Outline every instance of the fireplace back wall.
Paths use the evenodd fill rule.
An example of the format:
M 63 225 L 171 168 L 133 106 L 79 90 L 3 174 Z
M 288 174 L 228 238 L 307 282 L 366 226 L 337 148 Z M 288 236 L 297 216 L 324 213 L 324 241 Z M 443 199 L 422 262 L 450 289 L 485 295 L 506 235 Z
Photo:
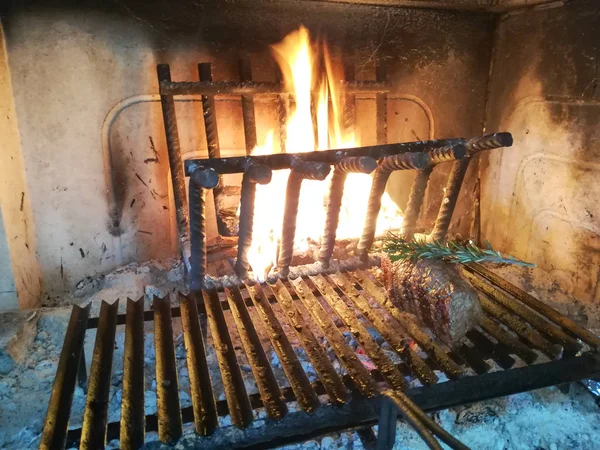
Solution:
M 303 23 L 314 35 L 324 34 L 331 45 L 354 63 L 357 79 L 375 79 L 375 63 L 384 62 L 395 93 L 388 104 L 388 142 L 479 135 L 482 131 L 495 18 L 492 14 L 307 2 L 238 2 L 215 7 L 202 2 L 169 9 L 153 5 L 143 7 L 134 2 L 120 2 L 112 7 L 74 9 L 53 5 L 42 7 L 34 3 L 9 10 L 2 22 L 20 140 L 18 152 L 25 166 L 24 198 L 31 204 L 33 222 L 3 237 L 7 241 L 33 227 L 36 238 L 27 244 L 34 249 L 41 268 L 43 296 L 59 296 L 86 277 L 107 272 L 125 263 L 178 256 L 178 246 L 162 116 L 157 92 L 156 63 L 170 63 L 173 80 L 197 80 L 197 62 L 212 62 L 214 80 L 238 80 L 237 66 L 239 58 L 250 58 L 254 80 L 274 81 L 277 72 L 268 47 Z M 181 97 L 176 102 L 183 157 L 207 156 L 201 105 L 197 98 Z M 222 156 L 240 155 L 245 153 L 240 99 L 223 97 L 216 102 Z M 362 146 L 375 143 L 374 99 L 364 98 L 357 100 L 357 124 Z M 275 106 L 257 100 L 258 142 L 276 118 Z M 387 187 L 402 207 L 410 189 L 411 174 L 401 174 Z M 423 227 L 432 225 L 440 197 L 428 200 Z M 440 188 L 450 167 L 438 167 L 431 183 Z M 208 211 L 209 237 L 216 233 L 214 211 Z M 466 198 L 456 216 L 467 211 L 472 203 Z M 462 196 L 472 194 L 467 187 Z

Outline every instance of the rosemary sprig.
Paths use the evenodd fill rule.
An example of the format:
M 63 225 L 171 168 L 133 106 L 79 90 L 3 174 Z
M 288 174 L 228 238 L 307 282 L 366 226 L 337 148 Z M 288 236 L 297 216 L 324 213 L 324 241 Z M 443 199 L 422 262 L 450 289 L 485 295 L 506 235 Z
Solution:
M 416 260 L 421 258 L 428 259 L 441 259 L 453 263 L 460 263 L 464 264 L 472 262 L 481 263 L 490 263 L 510 265 L 515 265 L 527 267 L 535 267 L 535 264 L 522 261 L 510 255 L 502 255 L 499 251 L 495 251 L 487 240 L 486 243 L 486 248 L 480 248 L 471 241 L 463 244 L 453 241 L 446 243 L 439 241 L 428 242 L 421 240 L 413 239 L 409 241 L 399 236 L 389 232 L 383 244 L 383 250 L 388 253 L 392 261 L 408 259 Z

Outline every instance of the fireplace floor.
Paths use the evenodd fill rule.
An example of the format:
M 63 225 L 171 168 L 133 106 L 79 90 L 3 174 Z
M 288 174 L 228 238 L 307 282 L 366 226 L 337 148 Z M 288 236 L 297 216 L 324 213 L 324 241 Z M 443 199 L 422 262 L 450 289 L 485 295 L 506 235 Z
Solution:
M 600 418 L 600 411 L 593 396 L 580 384 L 571 384 L 568 392 L 553 387 L 438 412 L 433 415 L 443 427 L 472 448 L 497 449 L 594 449 L 600 439 L 600 431 L 594 425 Z M 17 449 L 38 447 L 47 406 L 71 309 L 65 306 L 0 315 L 0 356 L 0 431 L 0 448 Z M 128 265 L 104 277 L 83 282 L 77 292 L 61 301 L 68 303 L 92 303 L 91 317 L 97 317 L 102 299 L 158 295 L 162 296 L 182 287 L 182 268 L 176 261 L 138 265 Z M 360 449 L 364 447 L 357 432 L 343 432 L 283 448 L 292 449 Z M 145 355 L 147 359 L 145 405 L 147 415 L 156 413 L 156 387 L 154 368 L 153 326 L 147 322 L 145 330 Z M 180 318 L 174 318 L 173 323 L 182 407 L 191 405 Z M 109 412 L 109 422 L 118 421 L 121 398 L 123 367 L 113 366 Z M 399 422 L 396 431 L 396 449 L 426 449 L 413 430 Z M 70 428 L 81 428 L 86 395 L 79 386 L 75 392 Z M 279 385 L 286 385 L 286 379 L 272 349 L 267 352 Z M 118 326 L 114 361 L 123 361 L 124 326 Z M 89 330 L 85 345 L 88 374 L 96 330 Z M 216 356 L 208 346 L 208 356 L 212 379 L 220 379 Z M 215 383 L 215 398 L 224 399 L 223 387 Z M 147 440 L 158 440 L 156 433 L 148 433 Z M 257 388 L 250 382 L 246 385 L 249 393 Z M 221 425 L 227 425 L 228 417 L 220 417 Z M 109 448 L 118 448 L 118 441 L 111 441 Z M 345 338 L 352 346 L 352 336 L 348 333 Z M 241 364 L 243 371 L 251 367 Z M 256 419 L 254 426 L 259 426 L 261 421 Z M 266 339 L 265 348 L 271 347 Z M 442 380 L 444 375 L 436 372 Z

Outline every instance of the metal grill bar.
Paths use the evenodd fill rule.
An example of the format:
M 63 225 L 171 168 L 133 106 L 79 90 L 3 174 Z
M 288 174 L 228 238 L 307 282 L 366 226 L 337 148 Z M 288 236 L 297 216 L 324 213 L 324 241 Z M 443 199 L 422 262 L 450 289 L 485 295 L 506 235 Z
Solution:
M 411 369 L 424 384 L 429 385 L 437 383 L 438 378 L 433 371 L 410 347 L 402 338 L 403 333 L 399 326 L 391 320 L 385 321 L 381 310 L 374 310 L 369 303 L 354 287 L 345 276 L 338 272 L 329 276 L 341 290 L 347 299 L 350 300 L 366 319 L 370 321 L 397 353 L 403 357 L 407 364 Z
M 466 145 L 468 157 L 459 160 L 454 163 L 448 179 L 444 197 L 442 201 L 434 227 L 428 239 L 432 241 L 442 240 L 446 237 L 462 184 L 472 156 L 480 151 L 512 146 L 513 141 L 511 133 L 496 133 L 492 134 L 470 139 Z
M 311 162 L 322 162 L 330 164 L 335 164 L 345 157 L 353 157 L 368 156 L 378 160 L 390 156 L 411 153 L 427 152 L 434 149 L 447 146 L 464 145 L 464 139 L 446 139 L 442 140 L 434 140 L 369 146 L 302 153 L 278 153 L 266 155 L 258 155 L 250 157 L 238 157 L 203 159 L 189 159 L 184 162 L 185 172 L 189 177 L 197 168 L 211 168 L 220 174 L 243 173 L 250 163 L 264 164 L 275 170 L 290 169 L 296 160 Z
M 371 337 L 368 331 L 362 324 L 355 314 L 344 302 L 337 294 L 334 289 L 322 275 L 311 276 L 310 279 L 319 290 L 323 297 L 334 310 L 347 326 L 365 352 L 378 368 L 388 383 L 395 389 L 403 390 L 405 387 L 405 382 L 402 375 L 377 344 Z
M 179 396 L 178 378 L 173 340 L 173 331 L 171 317 L 170 300 L 168 296 L 162 299 L 155 296 L 152 305 L 155 313 L 154 322 L 154 332 L 156 359 L 156 385 L 159 439 L 163 442 L 174 442 L 180 438 L 183 432 Z
M 238 287 L 231 289 L 225 289 L 226 296 L 231 308 L 232 314 L 241 337 L 241 341 L 253 372 L 256 382 L 259 391 L 267 412 L 270 417 L 276 420 L 281 419 L 287 412 L 287 407 L 283 399 L 278 385 L 263 348 L 261 347 L 260 339 L 254 326 Z
M 600 349 L 600 338 L 589 331 L 584 329 L 573 321 L 531 295 L 500 277 L 479 264 L 470 264 L 465 267 L 471 271 L 476 273 L 488 280 L 493 284 L 509 293 L 525 304 L 554 322 L 595 349 Z
M 374 171 L 377 167 L 377 162 L 374 158 L 368 157 L 346 157 L 337 164 L 334 170 L 330 185 L 324 234 L 322 239 L 319 260 L 327 267 L 334 250 L 336 233 L 339 222 L 339 216 L 341 208 L 345 182 L 349 172 L 368 174 Z
M 182 327 L 184 332 L 184 340 L 190 384 L 191 397 L 193 407 L 195 428 L 197 433 L 203 436 L 212 434 L 218 425 L 218 419 L 210 377 L 208 364 L 206 358 L 205 346 L 199 321 L 196 294 L 192 292 L 190 296 L 180 296 L 180 303 Z
M 74 304 L 63 344 L 48 408 L 40 445 L 40 450 L 61 450 L 65 448 L 69 419 L 77 377 L 77 370 L 81 360 L 86 329 L 91 303 L 82 308 Z
M 542 334 L 554 341 L 560 343 L 568 354 L 573 355 L 577 353 L 582 347 L 575 339 L 565 334 L 561 329 L 542 318 L 522 304 L 514 301 L 505 294 L 477 276 L 466 270 L 461 271 L 471 284 L 476 288 L 487 295 L 489 297 L 526 321 Z
M 498 324 L 488 317 L 483 316 L 480 324 L 481 328 L 488 334 L 507 347 L 524 361 L 529 364 L 535 362 L 537 358 L 537 354 L 522 342 L 500 327 Z
M 140 297 L 137 301 L 127 298 L 123 368 L 123 383 L 120 428 L 120 445 L 125 450 L 136 450 L 143 447 L 145 439 L 145 421 L 144 398 L 145 385 L 144 368 L 144 322 L 143 318 L 144 308 L 144 299 Z
M 318 375 L 331 401 L 336 404 L 344 404 L 348 397 L 348 393 L 341 379 L 334 369 L 333 366 L 304 319 L 294 302 L 291 295 L 285 287 L 281 280 L 277 280 L 274 284 L 270 285 L 271 290 L 287 315 L 290 322 L 303 344 L 310 361 Z
M 247 427 L 253 419 L 252 409 L 247 394 L 242 376 L 220 302 L 218 295 L 215 289 L 211 289 L 202 291 L 212 338 L 216 353 L 223 382 L 232 423 L 242 429 Z
M 517 362 L 499 346 L 490 341 L 486 336 L 476 329 L 472 329 L 467 332 L 467 336 L 473 344 L 487 354 L 489 354 L 504 370 L 510 369 Z
M 365 272 L 359 270 L 353 272 L 353 276 L 360 284 L 380 305 L 386 309 L 397 322 L 415 341 L 422 349 L 428 353 L 450 379 L 455 379 L 461 376 L 463 370 L 448 357 L 444 350 L 438 345 L 417 325 L 414 322 L 409 315 L 401 311 L 390 303 L 385 294 Z
M 188 216 L 188 208 L 187 199 L 185 193 L 185 182 L 183 170 L 183 166 L 177 124 L 174 99 L 172 94 L 161 93 L 161 101 L 171 177 L 172 182 L 177 224 L 182 255 L 188 271 L 190 268 L 190 250 Z M 159 83 L 164 82 L 171 82 L 171 78 L 170 69 L 168 64 L 158 64 L 157 71 Z
M 552 359 L 557 358 L 562 354 L 562 348 L 560 345 L 551 343 L 546 340 L 534 330 L 526 325 L 508 312 L 505 308 L 490 300 L 482 294 L 479 294 L 479 300 L 484 311 L 507 326 L 522 338 L 531 343 L 536 348 L 540 350 Z
M 277 94 L 286 93 L 282 84 L 269 82 L 257 82 L 251 81 L 245 82 L 213 82 L 206 80 L 202 80 L 199 82 L 173 82 L 169 80 L 160 82 L 159 86 L 161 95 L 246 95 L 269 94 Z M 382 83 L 378 81 L 345 81 L 340 82 L 339 89 L 346 93 L 383 93 L 391 91 L 388 83 Z
M 415 229 L 420 212 L 431 173 L 433 168 L 431 167 L 417 172 L 412 185 L 402 225 L 401 232 L 402 236 L 412 237 L 414 235 Z
M 377 393 L 377 385 L 367 370 L 346 342 L 344 337 L 336 326 L 327 312 L 318 301 L 309 287 L 301 277 L 291 281 L 292 286 L 320 329 L 335 352 L 342 362 L 354 384 L 362 395 L 369 398 L 374 397 Z
M 387 95 L 382 92 L 378 92 L 375 99 L 376 107 L 376 139 L 378 144 L 387 144 Z M 376 66 L 376 80 L 381 83 L 385 84 L 387 76 L 386 70 L 386 66 L 379 61 Z
M 245 285 L 248 291 L 258 312 L 264 326 L 267 330 L 270 339 L 284 371 L 296 396 L 298 402 L 303 409 L 308 412 L 314 411 L 319 405 L 319 401 L 316 393 L 312 387 L 285 333 L 260 285 L 256 284 L 254 285 Z
M 103 301 L 101 305 L 99 325 L 97 332 L 89 379 L 87 398 L 82 429 L 81 448 L 85 450 L 89 449 L 104 448 L 106 441 L 106 429 L 108 417 L 108 408 L 111 383 L 111 377 L 116 329 L 116 320 L 118 309 L 118 300 L 111 304 Z
M 254 103 L 252 95 L 242 95 L 241 99 L 242 105 L 243 123 L 245 140 L 246 154 L 250 155 L 257 143 Z M 241 82 L 248 82 L 252 80 L 251 68 L 250 61 L 246 59 L 239 60 L 239 73 Z

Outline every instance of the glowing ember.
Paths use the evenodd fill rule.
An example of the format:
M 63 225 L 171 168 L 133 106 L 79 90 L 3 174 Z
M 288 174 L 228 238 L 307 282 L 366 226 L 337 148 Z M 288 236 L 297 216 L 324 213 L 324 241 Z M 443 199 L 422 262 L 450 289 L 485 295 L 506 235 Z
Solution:
M 343 79 L 343 75 L 332 63 L 328 48 L 325 44 L 318 45 L 311 43 L 308 30 L 303 27 L 287 36 L 283 41 L 273 46 L 273 53 L 281 69 L 286 90 L 293 93 L 294 103 L 286 124 L 287 139 L 285 146 L 287 152 L 296 153 L 358 146 L 353 131 L 346 130 L 343 125 L 344 97 L 338 90 L 337 80 Z M 252 244 L 248 254 L 249 261 L 257 280 L 263 281 L 269 271 L 276 265 L 277 247 L 281 234 L 285 200 L 285 193 L 289 170 L 274 171 L 271 183 L 257 186 Z M 324 230 L 329 181 L 304 180 L 301 191 L 294 247 L 295 251 L 307 251 L 310 241 L 319 243 Z M 337 235 L 340 239 L 360 237 L 363 226 L 372 179 L 370 175 L 360 174 L 349 174 L 346 181 Z M 377 225 L 379 231 L 400 227 L 402 220 L 398 207 L 385 193 Z M 253 150 L 254 155 L 274 153 L 273 139 L 274 131 L 269 130 L 264 144 L 258 146 Z M 311 102 L 315 102 L 315 124 L 311 110 Z M 317 67 L 325 67 L 323 73 L 317 73 Z

